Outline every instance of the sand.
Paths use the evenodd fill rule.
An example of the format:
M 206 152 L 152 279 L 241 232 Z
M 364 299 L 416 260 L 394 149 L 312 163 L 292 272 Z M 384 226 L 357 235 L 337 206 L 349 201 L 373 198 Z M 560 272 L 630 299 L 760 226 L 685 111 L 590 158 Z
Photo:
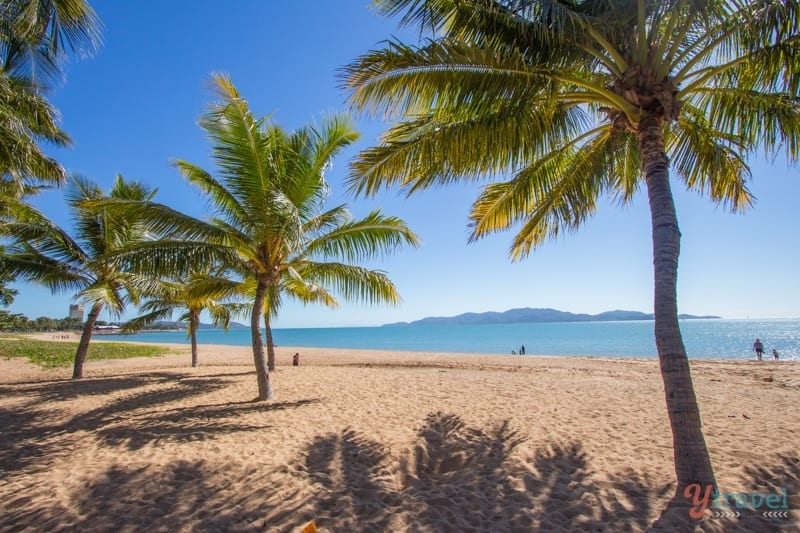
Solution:
M 741 531 L 800 530 L 800 456 L 798 452 L 800 363 L 692 361 L 692 368 L 708 444 L 721 489 L 727 493 L 777 493 L 788 490 L 789 516 L 764 517 L 761 509 L 726 518 L 709 508 L 701 521 L 691 522 L 685 509 L 668 506 L 674 491 L 671 438 L 657 360 L 428 354 L 278 347 L 278 370 L 271 374 L 278 397 L 274 402 L 253 402 L 257 388 L 250 349 L 230 346 L 200 346 L 200 368 L 190 368 L 188 349 L 163 357 L 86 363 L 84 381 L 69 380 L 71 369 L 42 370 L 18 359 L 0 359 L 0 531 L 297 531 L 313 519 L 320 531 L 645 531 L 654 525 L 665 530 Z M 301 367 L 290 367 L 294 351 L 301 352 Z

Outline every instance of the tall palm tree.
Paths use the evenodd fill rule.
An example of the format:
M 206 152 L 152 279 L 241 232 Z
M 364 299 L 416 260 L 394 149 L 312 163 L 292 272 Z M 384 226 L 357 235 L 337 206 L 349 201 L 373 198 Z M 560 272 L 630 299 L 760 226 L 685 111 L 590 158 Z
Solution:
M 751 175 L 745 160 L 757 150 L 784 154 L 794 162 L 800 154 L 800 39 L 797 34 L 800 14 L 797 0 L 585 0 L 377 0 L 376 5 L 390 15 L 403 13 L 403 24 L 419 24 L 438 35 L 419 47 L 392 42 L 355 60 L 342 74 L 355 108 L 401 117 L 384 135 L 380 145 L 363 151 L 351 166 L 351 188 L 358 193 L 373 194 L 384 186 L 397 186 L 411 192 L 460 180 L 489 179 L 471 211 L 472 241 L 495 231 L 516 229 L 510 255 L 516 261 L 547 239 L 577 228 L 594 213 L 599 196 L 609 194 L 624 203 L 632 201 L 639 187 L 646 188 L 652 217 L 655 335 L 673 438 L 678 495 L 691 483 L 716 486 L 677 316 L 676 285 L 680 235 L 671 191 L 670 170 L 688 187 L 738 211 L 753 202 L 746 184 Z
M 186 161 L 175 163 L 184 177 L 208 195 L 216 215 L 206 222 L 181 214 L 164 205 L 132 202 L 113 202 L 106 205 L 148 217 L 161 232 L 172 234 L 173 239 L 143 244 L 127 254 L 120 254 L 118 260 L 141 272 L 154 273 L 185 270 L 188 264 L 198 266 L 219 263 L 236 271 L 243 284 L 243 293 L 252 295 L 251 337 L 260 401 L 274 398 L 261 331 L 262 317 L 266 312 L 267 336 L 271 335 L 268 318 L 276 314 L 285 296 L 307 303 L 337 304 L 337 297 L 371 303 L 398 303 L 398 292 L 385 273 L 355 264 L 393 251 L 404 244 L 416 246 L 419 240 L 401 220 L 375 211 L 360 220 L 353 220 L 345 205 L 323 210 L 329 189 L 324 174 L 336 154 L 358 137 L 346 118 L 334 116 L 323 121 L 319 128 L 307 126 L 290 133 L 262 118 L 256 118 L 227 75 L 213 75 L 213 86 L 218 97 L 200 123 L 212 142 L 212 154 L 218 168 L 216 176 Z M 266 347 L 274 359 L 273 343 Z
M 148 296 L 145 302 L 140 308 L 143 314 L 125 323 L 122 331 L 129 332 L 136 331 L 159 320 L 169 320 L 176 309 L 186 309 L 178 320 L 187 324 L 187 333 L 191 343 L 192 367 L 198 367 L 199 363 L 196 333 L 199 327 L 201 313 L 208 310 L 215 325 L 221 326 L 227 331 L 232 315 L 243 312 L 245 305 L 227 300 L 239 296 L 241 284 L 229 277 L 208 273 L 192 272 L 188 276 L 173 281 L 161 280 L 155 288 L 155 293 Z
M 136 182 L 126 182 L 121 176 L 117 176 L 107 196 L 97 185 L 86 179 L 77 177 L 73 178 L 67 191 L 67 199 L 73 213 L 75 238 L 42 215 L 36 218 L 10 222 L 2 226 L 3 235 L 14 239 L 0 265 L 0 274 L 7 274 L 46 286 L 54 292 L 75 291 L 75 298 L 90 309 L 75 356 L 73 379 L 83 378 L 83 368 L 94 326 L 101 312 L 106 309 L 116 316 L 121 315 L 128 302 L 138 304 L 140 292 L 153 292 L 155 285 L 151 279 L 120 269 L 111 260 L 114 254 L 140 241 L 154 237 L 154 233 L 133 214 L 120 214 L 90 207 L 90 203 L 107 197 L 142 202 L 151 200 L 156 192 Z

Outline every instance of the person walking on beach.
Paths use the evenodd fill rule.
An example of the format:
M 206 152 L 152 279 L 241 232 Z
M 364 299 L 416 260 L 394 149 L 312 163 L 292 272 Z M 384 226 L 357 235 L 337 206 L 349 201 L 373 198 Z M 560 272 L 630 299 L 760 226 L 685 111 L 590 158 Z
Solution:
M 519 354 L 521 355 L 525 355 L 525 347 L 523 344 L 520 348 Z
M 779 360 L 779 354 L 776 349 L 773 349 L 772 352 L 773 358 L 775 361 Z
M 754 350 L 757 356 L 757 360 L 760 361 L 762 360 L 763 352 L 763 345 L 759 338 L 757 338 L 753 346 L 753 352 Z

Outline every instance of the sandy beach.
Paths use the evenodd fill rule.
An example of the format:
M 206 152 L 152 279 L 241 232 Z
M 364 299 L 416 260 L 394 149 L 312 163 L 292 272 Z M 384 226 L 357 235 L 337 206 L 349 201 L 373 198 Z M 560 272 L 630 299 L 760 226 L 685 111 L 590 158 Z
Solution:
M 735 518 L 716 517 L 710 508 L 701 522 L 691 522 L 681 508 L 662 515 L 674 492 L 671 439 L 657 360 L 426 354 L 278 347 L 278 370 L 271 374 L 278 397 L 274 402 L 254 402 L 256 383 L 249 347 L 200 346 L 200 368 L 191 369 L 188 348 L 180 345 L 176 354 L 157 358 L 86 362 L 86 379 L 73 383 L 70 369 L 42 370 L 20 359 L 0 359 L 0 531 L 297 531 L 313 519 L 320 531 L 645 531 L 657 522 L 659 527 L 716 531 L 800 531 L 800 455 L 796 439 L 800 428 L 800 362 L 692 361 L 692 368 L 707 440 L 721 490 L 726 493 L 778 493 L 787 489 L 789 517 L 766 517 L 756 510 Z M 291 356 L 299 350 L 302 365 L 291 367 Z

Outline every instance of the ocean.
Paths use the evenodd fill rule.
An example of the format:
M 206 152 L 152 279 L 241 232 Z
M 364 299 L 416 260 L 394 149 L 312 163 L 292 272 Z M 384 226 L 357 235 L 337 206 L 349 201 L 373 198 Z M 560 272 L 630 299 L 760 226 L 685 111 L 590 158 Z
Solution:
M 322 347 L 421 352 L 472 353 L 481 354 L 510 354 L 524 345 L 528 356 L 546 355 L 614 357 L 657 357 L 651 321 L 619 321 L 615 322 L 585 322 L 465 325 L 314 328 L 278 328 L 273 330 L 276 346 Z M 800 360 L 800 319 L 728 320 L 693 320 L 681 320 L 681 330 L 689 358 L 706 359 L 755 359 L 752 347 L 756 337 L 764 343 L 765 359 L 772 359 L 772 349 L 778 350 L 781 360 Z M 198 344 L 251 345 L 249 329 L 229 330 L 206 329 L 198 331 Z M 103 335 L 102 339 L 160 343 L 189 343 L 184 331 L 146 332 L 131 335 Z

